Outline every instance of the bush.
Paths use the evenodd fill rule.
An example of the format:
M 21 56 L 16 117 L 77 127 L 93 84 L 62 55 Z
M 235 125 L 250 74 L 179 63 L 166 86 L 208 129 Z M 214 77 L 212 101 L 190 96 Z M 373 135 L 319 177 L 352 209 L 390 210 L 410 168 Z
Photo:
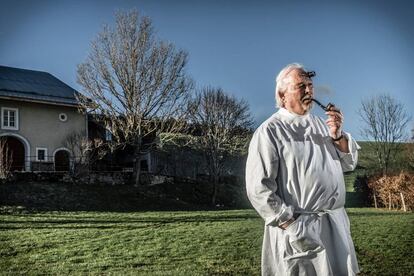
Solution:
M 414 174 L 405 172 L 401 172 L 400 174 L 396 175 L 375 176 L 371 177 L 368 181 L 368 186 L 373 192 L 374 199 L 378 204 L 389 208 L 390 209 L 404 209 L 405 204 L 405 210 L 414 210 Z
M 364 205 L 360 205 L 360 207 L 365 206 L 365 207 L 372 206 L 373 196 L 372 191 L 368 185 L 368 183 L 369 179 L 367 175 L 359 175 L 355 177 L 354 186 L 354 190 L 355 192 L 358 196 L 359 202 Z

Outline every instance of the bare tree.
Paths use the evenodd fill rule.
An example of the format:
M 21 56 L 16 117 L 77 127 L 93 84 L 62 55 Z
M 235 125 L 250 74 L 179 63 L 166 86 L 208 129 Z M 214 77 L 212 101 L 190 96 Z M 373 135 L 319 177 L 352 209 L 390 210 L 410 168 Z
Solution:
M 172 44 L 157 40 L 149 17 L 140 17 L 137 11 L 126 13 L 117 13 L 115 28 L 106 26 L 93 42 L 91 51 L 86 61 L 78 66 L 78 81 L 84 89 L 85 96 L 79 96 L 83 108 L 87 108 L 89 112 L 98 115 L 105 127 L 112 132 L 113 140 L 112 147 L 122 147 L 129 145 L 134 147 L 135 164 L 134 168 L 135 182 L 139 183 L 140 165 L 139 159 L 143 149 L 143 138 L 148 135 L 154 136 L 164 132 L 178 132 L 183 126 L 185 113 L 186 101 L 192 88 L 192 80 L 186 76 L 185 68 L 187 61 L 187 53 L 181 50 L 176 50 Z
M 409 137 L 410 142 L 414 142 L 414 128 L 412 128 L 411 130 L 410 139 Z
M 65 147 L 69 150 L 71 154 L 70 163 L 70 172 L 73 177 L 77 177 L 86 173 L 89 173 L 89 169 L 90 165 L 101 159 L 105 156 L 108 151 L 108 145 L 101 140 L 97 138 L 92 140 L 86 137 L 83 133 L 79 132 L 75 132 L 68 135 L 65 139 L 63 143 Z
M 7 179 L 10 174 L 12 166 L 13 160 L 12 155 L 13 157 L 12 152 L 9 151 L 9 149 L 6 138 L 4 137 L 0 137 L 0 179 Z
M 403 104 L 397 101 L 389 95 L 378 95 L 362 102 L 359 114 L 361 118 L 365 123 L 365 127 L 362 129 L 362 133 L 368 140 L 373 141 L 372 146 L 375 150 L 375 152 L 378 162 L 379 167 L 385 175 L 388 172 L 391 162 L 395 156 L 401 149 L 401 142 L 406 141 L 406 130 L 410 117 L 406 111 Z
M 217 196 L 219 189 L 219 177 L 223 175 L 224 165 L 227 157 L 233 154 L 238 153 L 245 149 L 248 143 L 248 137 L 249 131 L 252 125 L 252 121 L 248 105 L 245 101 L 235 99 L 237 98 L 225 94 L 222 89 L 207 87 L 190 102 L 191 120 L 198 127 L 198 131 L 197 135 L 199 142 L 205 153 L 210 175 L 213 182 L 213 191 L 211 199 L 212 204 L 215 205 Z
M 405 153 L 408 161 L 408 167 L 414 171 L 414 128 L 412 128 L 411 131 L 410 137 L 408 142 L 406 145 Z
M 405 150 L 405 156 L 408 162 L 408 168 L 409 168 L 414 171 L 414 143 L 407 143 L 404 152 Z

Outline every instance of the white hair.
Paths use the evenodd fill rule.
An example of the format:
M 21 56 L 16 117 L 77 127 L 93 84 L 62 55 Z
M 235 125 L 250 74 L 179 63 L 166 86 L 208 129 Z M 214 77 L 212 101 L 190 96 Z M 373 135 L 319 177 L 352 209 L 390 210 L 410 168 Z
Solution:
M 302 64 L 298 63 L 291 63 L 284 67 L 279 73 L 276 78 L 276 85 L 275 94 L 276 106 L 280 108 L 281 107 L 283 107 L 282 102 L 282 101 L 280 94 L 286 93 L 285 92 L 287 88 L 287 84 L 286 79 L 290 72 L 294 71 L 292 70 L 297 70 L 306 71 L 304 66 Z

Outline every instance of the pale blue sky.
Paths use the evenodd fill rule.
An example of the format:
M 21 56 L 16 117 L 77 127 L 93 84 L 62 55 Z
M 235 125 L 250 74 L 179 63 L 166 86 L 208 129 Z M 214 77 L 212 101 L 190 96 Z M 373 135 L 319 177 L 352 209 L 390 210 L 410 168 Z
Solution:
M 357 113 L 361 100 L 378 93 L 388 93 L 403 102 L 410 113 L 414 113 L 414 92 L 412 87 L 414 52 L 414 4 L 408 1 L 204 1 L 17 1 L 0 1 L 0 65 L 46 71 L 51 73 L 77 90 L 83 90 L 76 82 L 76 66 L 84 61 L 90 48 L 90 43 L 105 23 L 113 24 L 115 11 L 135 8 L 152 19 L 159 38 L 173 42 L 176 46 L 189 52 L 188 72 L 200 87 L 207 85 L 219 86 L 229 93 L 248 101 L 257 125 L 274 112 L 274 77 L 286 63 L 299 62 L 318 73 L 314 85 L 329 88 L 330 93 L 318 93 L 318 98 L 323 102 L 333 102 L 342 109 L 345 116 L 345 129 L 361 140 L 360 129 L 362 125 Z M 321 115 L 316 106 L 314 112 Z

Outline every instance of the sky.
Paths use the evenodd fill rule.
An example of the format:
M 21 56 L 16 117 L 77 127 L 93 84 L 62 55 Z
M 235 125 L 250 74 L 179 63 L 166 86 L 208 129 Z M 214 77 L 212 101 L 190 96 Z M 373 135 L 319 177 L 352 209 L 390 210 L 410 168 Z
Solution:
M 414 1 L 286 1 L 242 1 L 195 0 L 159 1 L 155 0 L 115 1 L 41 1 L 0 0 L 0 65 L 48 72 L 82 93 L 82 88 L 76 81 L 77 65 L 85 61 L 91 47 L 91 42 L 103 28 L 104 24 L 113 25 L 115 12 L 136 9 L 140 14 L 151 17 L 158 39 L 171 42 L 189 53 L 188 73 L 194 80 L 198 89 L 207 86 L 220 87 L 228 93 L 248 102 L 257 126 L 276 111 L 274 98 L 275 76 L 287 63 L 298 62 L 317 73 L 314 81 L 316 98 L 325 103 L 332 102 L 341 109 L 345 117 L 344 130 L 350 132 L 359 140 L 365 140 L 360 131 L 364 126 L 358 114 L 361 101 L 385 92 L 404 104 L 409 114 L 414 115 L 414 90 L 411 86 L 414 74 Z M 325 116 L 316 105 L 312 112 L 320 116 Z M 413 119 L 409 128 L 414 127 Z

